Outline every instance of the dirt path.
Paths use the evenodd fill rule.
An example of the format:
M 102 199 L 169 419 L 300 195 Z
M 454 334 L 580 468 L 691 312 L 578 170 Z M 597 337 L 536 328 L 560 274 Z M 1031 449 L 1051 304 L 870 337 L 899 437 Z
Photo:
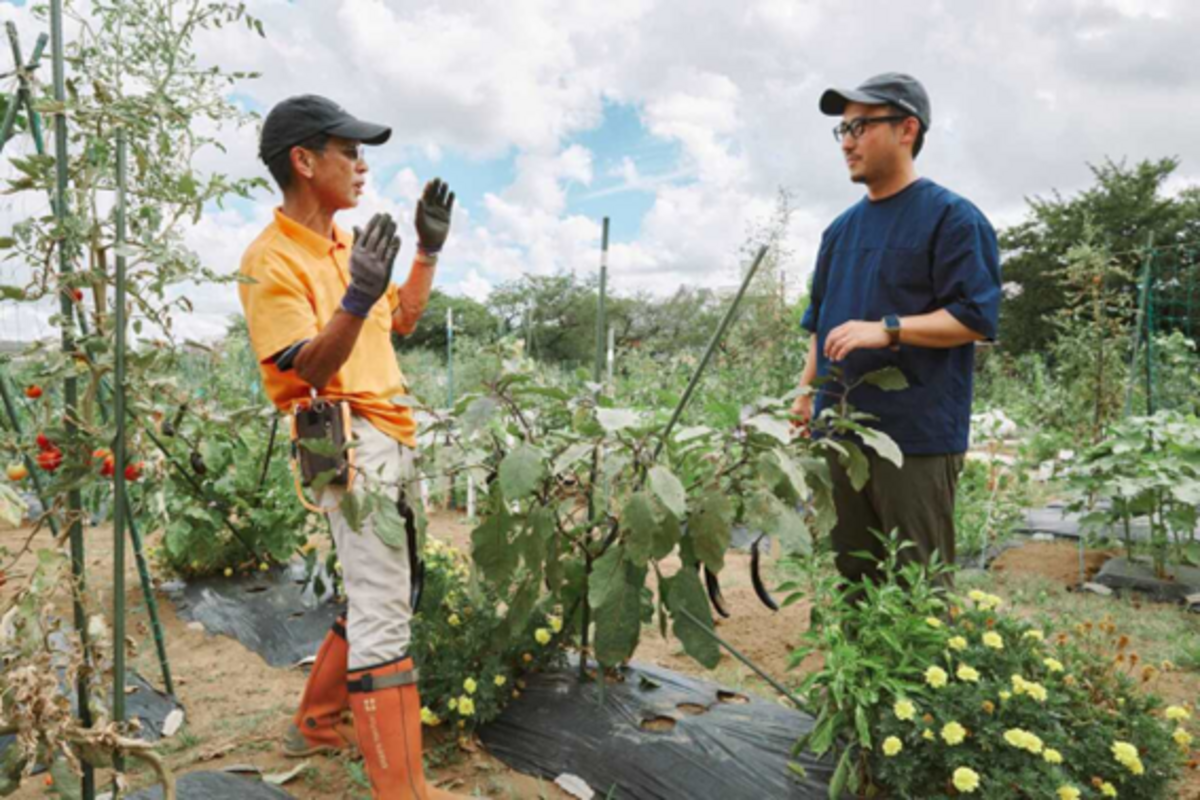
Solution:
M 162 746 L 177 774 L 250 763 L 267 774 L 285 772 L 298 765 L 278 754 L 277 743 L 289 721 L 306 679 L 302 672 L 272 668 L 232 639 L 209 635 L 177 618 L 172 604 L 160 598 L 160 608 L 178 695 L 188 712 L 187 728 Z M 763 607 L 752 590 L 749 555 L 730 550 L 722 576 L 723 592 L 733 618 L 717 622 L 719 635 L 784 683 L 797 683 L 808 664 L 789 674 L 787 659 L 808 623 L 809 604 L 801 602 L 774 613 Z M 430 778 L 440 785 L 465 795 L 494 798 L 565 800 L 568 796 L 550 784 L 516 773 L 482 751 L 462 752 L 448 745 L 431 763 Z M 699 676 L 775 701 L 777 693 L 734 658 L 725 654 L 711 675 L 685 655 L 677 642 L 661 638 L 656 625 L 646 627 L 635 660 Z M 297 798 L 369 798 L 358 765 L 342 760 L 319 757 L 309 760 L 311 768 L 284 787 Z M 1071 546 L 1033 547 L 1012 552 L 1001 559 L 999 580 L 1029 573 L 1066 581 L 1071 568 L 1078 569 L 1077 551 Z M 154 684 L 162 684 L 131 553 L 127 575 L 128 632 L 135 645 L 130 665 Z M 112 534 L 108 526 L 85 529 L 90 589 L 104 609 L 111 609 Z M 468 550 L 470 527 L 457 514 L 432 514 L 431 535 Z M 1196 702 L 1200 679 L 1194 673 L 1171 675 L 1171 680 L 1155 687 L 1172 702 Z M 29 554 L 8 575 L 8 585 L 0 588 L 0 601 L 9 596 L 34 559 Z M 27 530 L 0 531 L 0 543 L 12 549 L 25 542 Z M 13 798 L 44 797 L 41 782 L 33 780 Z M 1190 778 L 1181 789 L 1184 797 L 1200 798 L 1200 790 Z M 774 587 L 773 560 L 765 559 L 767 584 Z M 34 549 L 50 545 L 49 535 L 41 534 L 34 543 Z M 678 562 L 663 563 L 666 575 L 678 568 Z

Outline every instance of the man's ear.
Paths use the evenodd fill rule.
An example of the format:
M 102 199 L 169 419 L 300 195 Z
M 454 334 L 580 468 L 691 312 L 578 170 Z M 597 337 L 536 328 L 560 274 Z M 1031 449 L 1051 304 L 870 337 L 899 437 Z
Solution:
M 313 177 L 315 170 L 315 157 L 313 153 L 299 146 L 293 146 L 290 151 L 290 157 L 294 174 L 309 179 Z

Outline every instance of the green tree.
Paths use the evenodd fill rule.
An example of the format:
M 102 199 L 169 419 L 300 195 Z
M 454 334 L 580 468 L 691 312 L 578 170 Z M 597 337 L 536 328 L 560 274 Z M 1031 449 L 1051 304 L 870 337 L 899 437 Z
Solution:
M 488 307 L 470 298 L 449 295 L 435 288 L 431 293 L 426 309 L 415 331 L 405 338 L 395 334 L 393 338 L 396 349 L 400 352 L 421 348 L 430 348 L 444 352 L 446 345 L 446 318 L 448 310 L 453 310 L 455 338 L 466 337 L 481 342 L 493 341 L 501 330 L 503 322 L 490 311 Z
M 1200 241 L 1200 187 L 1192 187 L 1171 198 L 1164 191 L 1165 185 L 1180 165 L 1179 159 L 1166 158 L 1155 161 L 1145 160 L 1132 167 L 1110 160 L 1090 167 L 1096 184 L 1069 198 L 1056 191 L 1048 198 L 1030 198 L 1027 219 L 1000 233 L 1000 245 L 1004 256 L 1003 279 L 1016 290 L 1007 292 L 1001 311 L 1001 336 L 1008 352 L 1047 351 L 1059 332 L 1054 319 L 1073 301 L 1061 281 L 1061 271 L 1067 263 L 1069 250 L 1085 239 L 1088 225 L 1094 229 L 1093 243 L 1113 254 L 1114 266 L 1130 276 L 1120 288 L 1135 297 L 1143 250 L 1152 236 L 1157 247 Z

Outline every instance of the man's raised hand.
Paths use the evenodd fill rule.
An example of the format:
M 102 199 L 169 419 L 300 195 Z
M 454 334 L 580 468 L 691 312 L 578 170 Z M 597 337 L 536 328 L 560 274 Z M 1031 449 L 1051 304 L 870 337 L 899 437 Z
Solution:
M 419 249 L 427 255 L 435 255 L 442 249 L 448 236 L 455 196 L 447 184 L 439 178 L 435 178 L 426 184 L 422 196 L 417 205 L 415 220 Z

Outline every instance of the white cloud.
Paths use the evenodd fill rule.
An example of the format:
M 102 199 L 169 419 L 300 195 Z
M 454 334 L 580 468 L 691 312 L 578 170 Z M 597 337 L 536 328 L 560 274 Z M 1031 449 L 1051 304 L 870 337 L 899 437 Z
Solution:
M 515 179 L 470 210 L 460 205 L 444 260 L 444 287 L 473 297 L 524 272 L 596 269 L 600 232 L 599 221 L 571 214 L 570 200 L 634 191 L 654 193 L 636 240 L 614 245 L 609 262 L 621 288 L 671 292 L 679 285 L 728 285 L 736 280 L 737 253 L 749 228 L 771 215 L 779 185 L 792 189 L 798 207 L 787 240 L 799 284 L 827 221 L 862 194 L 849 182 L 816 98 L 829 85 L 850 86 L 885 69 L 912 72 L 924 81 L 933 98 L 934 126 L 918 166 L 923 173 L 970 197 L 1000 225 L 1021 219 L 1025 196 L 1080 189 L 1092 181 L 1087 162 L 1179 155 L 1185 163 L 1171 190 L 1195 184 L 1200 153 L 1200 51 L 1200 5 L 1188 0 L 1084 0 L 973 4 L 880 0 L 851 6 L 832 0 L 613 0 L 602 4 L 585 0 L 434 0 L 418 5 L 398 0 L 255 0 L 250 11 L 265 20 L 267 39 L 231 30 L 198 39 L 202 62 L 264 73 L 238 90 L 265 109 L 288 95 L 312 91 L 334 97 L 355 114 L 394 126 L 393 140 L 372 154 L 373 176 L 395 173 L 385 186 L 371 182 L 361 208 L 346 216 L 346 227 L 380 209 L 398 214 L 409 257 L 412 205 L 424 180 L 404 160 L 416 154 L 437 165 L 449 159 L 514 158 Z M 636 106 L 651 137 L 679 148 L 678 164 L 645 168 L 634 158 L 619 160 L 614 174 L 575 138 L 600 123 L 606 102 Z M 211 214 L 186 236 L 209 266 L 232 269 L 277 198 L 265 194 L 253 216 Z M 199 166 L 239 176 L 267 174 L 256 158 L 256 130 L 218 132 L 229 153 L 209 150 Z M 202 287 L 195 296 L 205 327 L 230 307 L 228 291 L 209 298 Z M 0 18 L 16 20 L 28 48 L 38 30 L 27 9 L 0 4 Z

